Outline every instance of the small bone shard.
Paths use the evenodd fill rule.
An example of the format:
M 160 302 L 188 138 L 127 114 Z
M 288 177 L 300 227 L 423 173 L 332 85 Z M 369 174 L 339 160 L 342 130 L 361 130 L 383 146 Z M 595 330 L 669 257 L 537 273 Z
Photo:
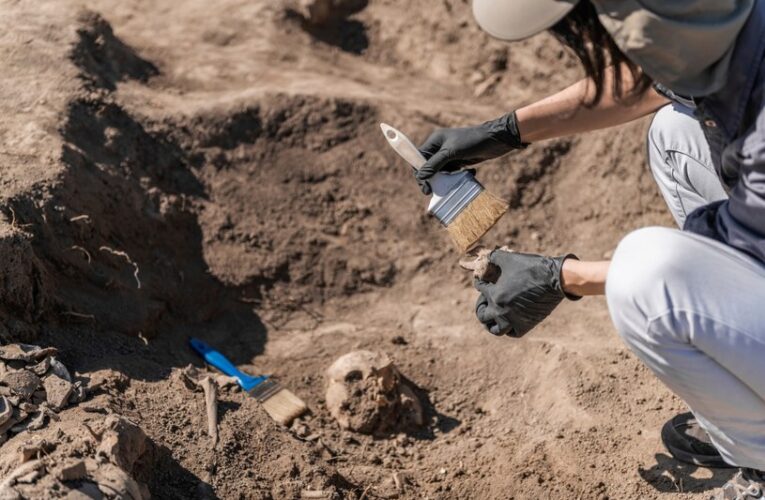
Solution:
M 489 259 L 491 253 L 497 250 L 512 252 L 510 248 L 505 246 L 492 248 L 482 247 L 477 247 L 466 254 L 459 262 L 460 267 L 466 270 L 473 271 L 473 275 L 475 279 L 492 283 L 496 283 L 501 273 L 500 268 L 491 263 Z
M 188 365 L 181 373 L 184 382 L 187 387 L 193 390 L 202 389 L 204 393 L 208 425 L 208 434 L 211 439 L 213 448 L 218 444 L 218 425 L 217 402 L 217 390 L 218 386 L 215 380 L 208 374 L 202 371 L 193 365 Z M 232 377 L 227 377 L 223 381 L 225 384 L 226 380 Z
M 208 434 L 211 438 L 213 447 L 218 443 L 218 432 L 217 427 L 218 423 L 217 408 L 217 391 L 215 382 L 212 381 L 210 377 L 205 377 L 200 380 L 200 384 L 203 389 L 205 398 L 208 421 Z

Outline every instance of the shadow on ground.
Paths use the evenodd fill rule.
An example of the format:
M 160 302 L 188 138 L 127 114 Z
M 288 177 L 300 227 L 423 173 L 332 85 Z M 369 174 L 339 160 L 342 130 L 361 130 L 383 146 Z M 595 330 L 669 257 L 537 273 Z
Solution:
M 659 453 L 655 455 L 656 464 L 647 469 L 639 468 L 638 472 L 643 479 L 658 491 L 666 493 L 687 492 L 703 492 L 722 487 L 735 473 L 735 469 L 708 469 L 712 474 L 712 478 L 699 478 L 692 476 L 701 469 L 697 466 L 680 462 L 665 454 Z

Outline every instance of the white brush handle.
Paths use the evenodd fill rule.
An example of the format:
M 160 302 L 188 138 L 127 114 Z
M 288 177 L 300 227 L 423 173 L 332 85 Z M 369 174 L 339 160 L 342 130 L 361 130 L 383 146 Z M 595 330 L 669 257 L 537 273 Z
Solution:
M 415 169 L 419 170 L 426 161 L 426 160 L 409 138 L 401 132 L 387 124 L 381 122 L 380 126 L 390 146 L 408 163 Z
M 393 127 L 382 122 L 380 126 L 386 139 L 391 147 L 396 151 L 399 156 L 415 169 L 419 170 L 426 161 L 426 160 L 416 147 L 406 135 Z M 428 180 L 433 194 L 429 206 L 430 211 L 436 206 L 440 199 L 448 194 L 452 190 L 454 186 L 461 182 L 465 176 L 473 176 L 466 172 L 458 172 L 456 173 L 437 173 Z

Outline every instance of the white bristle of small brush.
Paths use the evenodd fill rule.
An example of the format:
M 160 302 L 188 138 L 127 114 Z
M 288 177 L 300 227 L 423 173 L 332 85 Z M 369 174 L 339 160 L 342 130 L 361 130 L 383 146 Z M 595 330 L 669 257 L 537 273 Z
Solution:
M 507 211 L 509 207 L 506 201 L 484 190 L 469 203 L 446 228 L 451 238 L 461 253 L 465 253 L 477 243 L 480 239 Z
M 261 402 L 267 413 L 277 422 L 283 425 L 289 425 L 293 420 L 307 411 L 307 405 L 303 401 L 290 391 L 284 388 L 282 388 Z

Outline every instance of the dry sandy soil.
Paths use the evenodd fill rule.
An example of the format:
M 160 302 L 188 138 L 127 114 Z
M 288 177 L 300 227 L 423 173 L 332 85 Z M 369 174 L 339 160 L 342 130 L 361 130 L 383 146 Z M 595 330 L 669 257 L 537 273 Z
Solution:
M 77 435 L 76 426 L 111 413 L 129 420 L 149 438 L 123 467 L 156 498 L 461 498 L 699 498 L 729 477 L 728 472 L 695 470 L 670 460 L 659 441 L 660 424 L 684 407 L 626 349 L 611 326 L 603 299 L 563 304 L 548 321 L 522 340 L 492 337 L 473 318 L 474 291 L 444 233 L 425 213 L 425 202 L 404 164 L 388 149 L 378 127 L 380 120 L 396 125 L 420 141 L 432 127 L 475 123 L 552 92 L 577 78 L 577 65 L 546 35 L 512 46 L 488 39 L 472 24 L 465 0 L 372 0 L 366 9 L 325 29 L 310 28 L 290 7 L 276 0 L 123 0 L 0 2 L 0 161 L 0 255 L 0 339 L 55 346 L 66 365 L 83 377 L 100 381 L 85 403 L 62 411 L 55 436 Z M 513 208 L 486 238 L 486 243 L 554 254 L 571 250 L 583 258 L 603 258 L 631 228 L 671 222 L 645 165 L 643 140 L 647 121 L 616 130 L 540 144 L 482 168 L 478 177 Z M 418 390 L 426 406 L 427 425 L 420 429 L 369 436 L 342 431 L 324 407 L 324 371 L 338 356 L 358 348 L 386 352 Z M 203 395 L 180 384 L 178 370 L 199 360 L 186 346 L 189 335 L 206 339 L 250 372 L 274 374 L 310 405 L 311 413 L 289 428 L 278 427 L 257 403 L 236 390 L 220 392 L 220 442 L 213 448 L 207 435 Z M 30 482 L 27 495 L 62 497 L 82 483 L 65 482 L 45 491 Z M 0 449 L 7 455 L 33 432 L 19 434 Z

